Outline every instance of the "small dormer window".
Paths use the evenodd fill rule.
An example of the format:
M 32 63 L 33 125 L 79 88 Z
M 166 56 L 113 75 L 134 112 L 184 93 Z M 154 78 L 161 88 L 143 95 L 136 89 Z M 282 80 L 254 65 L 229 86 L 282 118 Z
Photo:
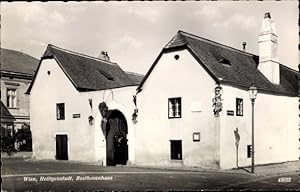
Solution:
M 101 70 L 98 70 L 98 72 L 104 76 L 109 80 L 114 81 L 114 78 L 107 73 Z
M 226 65 L 231 66 L 231 64 L 229 60 L 224 58 L 223 58 L 218 62 L 223 64 Z

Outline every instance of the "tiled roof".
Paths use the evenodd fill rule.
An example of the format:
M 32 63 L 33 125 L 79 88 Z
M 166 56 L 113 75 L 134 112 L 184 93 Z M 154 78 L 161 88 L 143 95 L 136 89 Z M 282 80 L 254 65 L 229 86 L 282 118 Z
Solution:
M 27 54 L 18 51 L 1 48 L 0 51 L 1 71 L 5 71 L 23 73 L 32 75 L 34 74 L 39 62 L 39 60 Z
M 42 58 L 42 59 L 49 58 L 54 58 L 58 63 L 66 74 L 77 90 L 81 91 L 85 91 L 102 90 L 121 87 L 139 85 L 131 79 L 119 66 L 118 64 L 100 59 L 77 53 L 57 47 L 52 45 L 48 45 L 48 46 Z M 27 93 L 29 93 L 34 82 L 33 82 L 28 89 Z
M 126 74 L 130 77 L 132 81 L 136 83 L 138 86 L 140 84 L 144 77 L 144 75 L 132 72 L 125 71 Z
M 191 53 L 213 78 L 218 82 L 246 89 L 250 87 L 252 83 L 261 91 L 270 92 L 274 94 L 291 95 L 296 96 L 298 92 L 298 81 L 295 76 L 299 76 L 299 72 L 293 70 L 280 64 L 280 69 L 281 81 L 280 85 L 273 84 L 257 69 L 259 58 L 257 55 L 252 54 L 206 39 L 182 31 L 178 31 L 176 35 L 172 39 L 164 48 L 161 53 L 174 49 L 181 48 L 187 48 Z M 156 64 L 157 60 L 156 60 L 137 89 L 140 89 L 153 69 Z M 291 74 L 294 77 L 290 77 Z
M 299 72 L 298 72 L 283 65 L 280 65 L 280 81 L 281 87 L 285 89 L 286 92 L 293 92 L 296 96 L 298 92 L 298 84 Z
M 9 111 L 2 101 L 1 99 L 0 103 L 1 113 L 1 118 L 6 118 L 12 120 L 12 121 L 16 119 L 15 118 Z

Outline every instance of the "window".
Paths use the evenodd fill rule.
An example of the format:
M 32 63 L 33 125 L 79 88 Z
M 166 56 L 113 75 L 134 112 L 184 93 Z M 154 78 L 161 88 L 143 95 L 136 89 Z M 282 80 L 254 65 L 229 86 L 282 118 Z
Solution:
M 107 73 L 102 70 L 97 69 L 98 72 L 109 80 L 114 81 L 114 78 Z
M 58 103 L 56 107 L 57 115 L 57 120 L 64 120 L 65 118 L 65 108 L 64 103 L 59 103 L 59 105 Z
M 236 99 L 236 115 L 239 116 L 243 116 L 243 99 L 237 98 Z
M 7 91 L 7 107 L 10 108 L 17 108 L 17 91 L 16 89 L 8 88 Z
M 252 145 L 247 145 L 247 158 L 251 158 L 251 155 Z
M 181 98 L 169 98 L 168 103 L 168 108 L 169 106 L 168 113 L 168 117 L 171 118 L 181 118 Z
M 169 141 L 171 142 L 171 160 L 182 160 L 182 141 L 180 140 L 173 140 Z
M 231 66 L 231 64 L 229 60 L 224 58 L 222 58 L 219 62 L 225 65 L 230 66 Z

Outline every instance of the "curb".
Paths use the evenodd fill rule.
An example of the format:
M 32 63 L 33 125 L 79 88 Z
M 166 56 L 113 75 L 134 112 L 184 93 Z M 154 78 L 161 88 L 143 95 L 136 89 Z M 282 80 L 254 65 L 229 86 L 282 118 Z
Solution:
M 127 167 L 137 168 L 146 169 L 155 169 L 169 171 L 182 171 L 191 172 L 195 172 L 204 173 L 202 172 L 211 173 L 219 173 L 232 174 L 236 174 L 251 175 L 248 173 L 244 172 L 238 172 L 227 170 L 208 169 L 203 168 L 199 168 L 179 167 L 165 167 L 147 166 L 129 165 L 127 165 L 123 167 Z
M 243 167 L 225 170 L 220 169 L 216 169 L 196 167 L 174 167 L 150 166 L 136 165 L 132 164 L 126 165 L 118 165 L 114 168 L 128 168 L 151 169 L 163 171 L 169 171 L 188 172 L 211 173 L 236 174 L 240 175 L 257 176 L 273 176 L 285 174 L 290 173 L 300 173 L 300 160 L 296 161 L 275 164 L 267 165 L 257 165 L 256 167 L 256 171 L 255 173 L 251 173 L 246 170 L 250 168 L 248 167 Z M 40 160 L 29 158 L 24 158 L 24 161 L 35 162 L 42 162 L 46 163 L 49 162 L 62 163 L 79 164 L 83 165 L 92 166 L 105 167 L 96 162 L 88 162 L 68 161 L 46 160 Z M 6 159 L 20 159 L 22 158 L 18 158 L 14 157 L 16 158 L 3 158 Z

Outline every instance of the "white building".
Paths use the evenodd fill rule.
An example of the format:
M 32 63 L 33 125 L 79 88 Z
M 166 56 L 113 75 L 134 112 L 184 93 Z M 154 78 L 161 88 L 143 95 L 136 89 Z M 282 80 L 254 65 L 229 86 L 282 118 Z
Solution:
M 137 85 L 141 76 L 131 73 L 125 73 L 116 63 L 110 62 L 107 57 L 106 60 L 91 57 L 49 45 L 40 61 L 39 67 L 32 83 L 28 90 L 32 103 L 30 103 L 33 149 L 33 156 L 38 159 L 56 159 L 99 162 L 104 165 L 113 165 L 117 163 L 125 164 L 127 160 L 134 161 L 134 138 L 133 125 L 131 120 L 134 109 L 133 96 L 136 92 Z M 113 146 L 116 140 L 120 141 L 122 145 L 118 148 Z M 114 149 L 117 154 L 123 154 L 116 157 L 114 156 Z M 99 109 L 100 103 L 102 103 L 101 114 Z
M 255 103 L 255 131 L 254 136 L 255 164 L 262 164 L 297 160 L 299 156 L 298 145 L 298 112 L 298 72 L 283 65 L 278 62 L 277 44 L 278 42 L 274 24 L 269 13 L 266 13 L 258 43 L 260 57 L 185 32 L 179 31 L 168 44 L 164 47 L 138 88 L 138 120 L 136 134 L 136 163 L 146 165 L 196 166 L 222 168 L 232 168 L 238 166 L 251 166 L 251 143 L 252 129 L 251 103 L 248 90 L 252 83 L 258 88 L 258 94 Z M 235 142 L 239 137 L 239 146 L 237 151 Z M 216 94 L 220 89 L 220 94 Z
M 240 166 L 247 166 L 251 164 L 251 102 L 247 91 L 253 82 L 259 91 L 255 103 L 255 163 L 259 164 L 292 161 L 299 158 L 298 143 L 298 72 L 278 63 L 277 36 L 270 14 L 266 14 L 263 23 L 262 32 L 259 36 L 260 57 L 185 32 L 179 31 L 163 49 L 140 84 L 132 79 L 114 63 L 72 52 L 50 45 L 42 58 L 33 82 L 28 90 L 31 96 L 31 122 L 33 138 L 33 154 L 36 159 L 65 159 L 83 161 L 97 161 L 104 165 L 110 165 L 131 163 L 139 165 L 190 166 L 212 167 L 225 169 Z M 134 100 L 138 105 L 134 104 L 132 95 L 137 95 Z M 238 151 L 236 145 L 238 139 Z

